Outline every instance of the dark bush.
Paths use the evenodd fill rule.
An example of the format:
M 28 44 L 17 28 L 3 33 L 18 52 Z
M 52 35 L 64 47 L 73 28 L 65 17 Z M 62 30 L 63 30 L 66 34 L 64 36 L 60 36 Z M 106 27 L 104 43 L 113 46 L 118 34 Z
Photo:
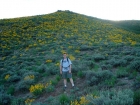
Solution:
M 101 60 L 105 60 L 105 56 L 104 56 L 100 54 L 95 54 L 97 55 L 92 55 L 94 56 L 94 60 L 97 62 L 99 62 Z
M 109 79 L 113 77 L 114 76 L 112 72 L 108 70 L 103 70 L 105 71 L 99 71 L 95 74 L 97 74 L 97 79 L 98 77 L 100 81 L 106 81 L 104 80 Z
M 16 75 L 11 75 L 13 76 L 9 76 L 11 77 L 7 80 L 10 82 L 17 82 L 21 80 L 21 77 Z
M 92 71 L 87 71 L 86 74 L 86 80 L 88 85 L 92 86 L 106 80 L 112 78 L 114 76 L 113 73 L 108 70 L 103 70 L 105 71 L 100 71 L 96 72 Z
M 21 98 L 14 98 L 11 100 L 11 104 L 9 105 L 25 105 L 25 100 Z
M 5 93 L 1 93 L 0 91 L 0 105 L 10 105 L 10 101 L 12 100 L 12 96 L 8 94 Z
M 129 67 L 130 69 L 137 70 L 139 73 L 140 71 L 140 60 L 138 60 L 131 62 L 131 63 Z
M 116 76 L 119 78 L 125 77 L 129 76 L 129 73 L 126 68 L 120 67 L 116 72 Z
M 43 64 L 42 65 L 38 67 L 37 72 L 42 73 L 44 73 L 47 69 L 47 65 Z
M 113 87 L 116 83 L 117 82 L 117 78 L 116 77 L 112 77 L 112 78 L 105 80 L 104 84 L 109 87 Z
M 134 57 L 129 55 L 127 56 L 126 57 L 125 55 L 124 60 L 127 60 L 129 62 L 133 60 L 134 58 Z
M 134 95 L 133 100 L 134 98 L 134 104 L 132 105 L 140 105 L 140 89 L 135 91 L 134 90 Z
M 80 51 L 86 51 L 94 49 L 93 48 L 86 45 L 82 45 L 81 47 L 80 45 Z
M 140 75 L 136 76 L 136 80 L 134 81 L 133 88 L 135 89 L 139 89 L 140 87 L 140 76 L 138 76 Z
M 124 89 L 126 90 L 120 90 L 116 91 L 118 90 L 113 90 L 101 91 L 99 95 L 100 96 L 96 96 L 97 98 L 94 97 L 90 95 L 88 96 L 86 96 L 86 98 L 89 102 L 89 105 L 133 105 L 133 91 L 129 89 Z
M 84 71 L 88 69 L 89 67 L 89 65 L 87 61 L 79 61 L 81 62 L 77 61 L 73 61 L 72 68 L 72 72 L 74 73 L 78 73 L 78 71 Z
M 28 91 L 30 86 L 34 84 L 36 82 L 33 80 L 27 80 L 25 81 L 23 80 L 19 82 L 16 86 L 15 91 L 19 91 L 23 92 Z
M 94 76 L 92 77 L 88 80 L 87 81 L 87 85 L 91 86 L 96 85 L 98 84 L 99 80 L 97 77 Z
M 82 72 L 84 71 L 79 70 L 77 74 L 78 77 L 82 78 L 86 75 Z
M 4 85 L 0 85 L 0 93 L 6 92 L 5 91 L 5 86 Z
M 101 66 L 102 70 L 107 70 L 111 69 L 112 66 L 109 64 L 105 64 L 107 65 L 104 64 L 102 65 Z
M 47 91 L 49 93 L 54 91 L 55 89 L 53 85 L 49 85 L 46 89 L 46 93 Z
M 8 94 L 13 95 L 15 91 L 15 89 L 14 85 L 12 85 L 8 88 L 7 93 Z
M 113 66 L 113 67 L 126 66 L 127 65 L 127 61 L 123 59 L 113 59 L 115 58 L 109 60 L 105 63 L 108 64 L 109 64 Z
M 60 103 L 63 105 L 67 105 L 70 101 L 69 97 L 67 96 L 68 95 L 62 94 L 59 99 Z

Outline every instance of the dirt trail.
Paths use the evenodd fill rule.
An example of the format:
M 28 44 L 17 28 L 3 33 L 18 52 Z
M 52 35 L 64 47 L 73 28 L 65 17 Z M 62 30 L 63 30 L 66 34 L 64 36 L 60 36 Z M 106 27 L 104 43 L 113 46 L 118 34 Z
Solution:
M 57 96 L 63 93 L 68 94 L 66 95 L 74 94 L 76 93 L 72 93 L 72 90 L 74 90 L 78 89 L 78 91 L 82 91 L 85 87 L 86 86 L 83 86 L 85 81 L 84 80 L 84 79 L 77 78 L 74 82 L 75 83 L 75 87 L 73 89 L 70 82 L 67 82 L 67 87 L 65 92 L 63 89 L 63 80 L 60 80 L 56 86 L 55 87 L 55 91 L 50 93 L 46 93 L 40 96 L 40 98 L 36 99 L 36 102 L 43 102 L 50 96 Z

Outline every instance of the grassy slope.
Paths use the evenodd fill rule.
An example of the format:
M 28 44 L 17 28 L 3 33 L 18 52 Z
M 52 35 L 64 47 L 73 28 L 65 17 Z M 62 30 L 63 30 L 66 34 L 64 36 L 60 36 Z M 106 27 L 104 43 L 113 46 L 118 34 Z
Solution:
M 122 28 L 128 31 L 131 31 L 135 33 L 140 34 L 140 21 L 138 20 L 128 20 L 124 21 L 121 21 L 111 22 L 117 26 Z
M 52 14 L 37 16 L 20 18 L 4 20 L 0 20 L 0 37 L 1 44 L 0 49 L 1 61 L 0 66 L 1 70 L 0 71 L 1 75 L 0 84 L 5 86 L 4 90 L 6 94 L 9 89 L 10 88 L 6 86 L 14 86 L 15 92 L 14 90 L 13 96 L 21 96 L 26 93 L 26 95 L 23 95 L 25 100 L 28 97 L 32 97 L 31 93 L 29 93 L 29 89 L 31 84 L 41 83 L 45 83 L 51 81 L 49 80 L 55 81 L 56 76 L 59 72 L 59 61 L 62 57 L 61 53 L 66 50 L 69 54 L 69 56 L 73 62 L 73 68 L 74 76 L 75 80 L 80 81 L 77 77 L 78 70 L 83 71 L 94 70 L 98 71 L 106 65 L 105 69 L 110 69 L 111 72 L 116 73 L 117 68 L 121 70 L 121 66 L 125 69 L 129 64 L 136 60 L 139 61 L 140 53 L 139 49 L 140 41 L 140 35 L 136 33 L 122 29 L 102 20 L 87 16 L 70 12 L 71 11 L 58 11 Z M 82 90 L 91 87 L 85 86 L 82 89 L 80 82 L 77 82 L 80 89 L 78 96 L 80 96 Z M 131 56 L 132 61 L 129 61 L 125 64 L 121 65 L 124 60 L 127 56 Z M 30 74 L 35 76 L 33 80 L 30 80 L 31 78 L 26 79 L 24 78 Z M 62 87 L 61 82 L 55 85 L 58 89 Z M 55 92 L 51 93 L 56 96 L 62 93 L 55 94 L 56 90 Z M 10 77 L 6 79 L 6 75 L 10 74 Z M 128 88 L 130 88 L 129 84 L 126 83 Z

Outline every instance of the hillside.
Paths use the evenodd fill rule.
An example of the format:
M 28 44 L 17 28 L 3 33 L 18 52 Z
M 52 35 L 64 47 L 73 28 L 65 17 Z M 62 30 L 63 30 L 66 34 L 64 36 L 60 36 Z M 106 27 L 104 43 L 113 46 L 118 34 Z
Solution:
M 135 33 L 140 34 L 140 20 L 127 20 L 123 21 L 109 21 L 112 23 L 117 26 L 122 28 L 128 31 L 131 31 Z
M 140 34 L 132 30 L 139 31 L 137 27 L 132 29 L 133 30 L 125 29 L 121 25 L 117 25 L 103 20 L 68 11 L 62 11 L 58 11 L 50 14 L 19 18 L 12 19 L 8 19 L 0 20 L 0 75 L 0 105 L 30 105 L 31 102 L 34 105 L 80 105 L 84 104 L 86 105 L 91 104 L 100 105 L 104 104 L 107 105 L 111 104 L 116 105 L 139 105 L 140 103 L 140 42 Z M 64 51 L 68 52 L 68 56 L 72 61 L 72 68 L 73 78 L 75 83 L 75 87 L 76 88 L 72 89 L 68 81 L 68 88 L 64 94 L 63 89 L 63 81 L 59 73 L 59 63 L 62 58 L 62 54 Z M 132 25 L 129 22 L 129 28 Z

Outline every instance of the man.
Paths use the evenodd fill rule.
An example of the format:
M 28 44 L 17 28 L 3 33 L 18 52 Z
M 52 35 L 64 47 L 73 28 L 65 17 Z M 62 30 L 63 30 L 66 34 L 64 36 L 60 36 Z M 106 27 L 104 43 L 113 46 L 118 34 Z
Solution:
M 71 83 L 72 87 L 74 87 L 74 83 L 72 77 L 71 64 L 72 64 L 70 59 L 68 57 L 67 59 L 67 54 L 65 51 L 63 54 L 63 58 L 60 62 L 60 75 L 61 73 L 64 80 L 64 91 L 66 89 L 67 85 L 67 78 L 69 78 Z

